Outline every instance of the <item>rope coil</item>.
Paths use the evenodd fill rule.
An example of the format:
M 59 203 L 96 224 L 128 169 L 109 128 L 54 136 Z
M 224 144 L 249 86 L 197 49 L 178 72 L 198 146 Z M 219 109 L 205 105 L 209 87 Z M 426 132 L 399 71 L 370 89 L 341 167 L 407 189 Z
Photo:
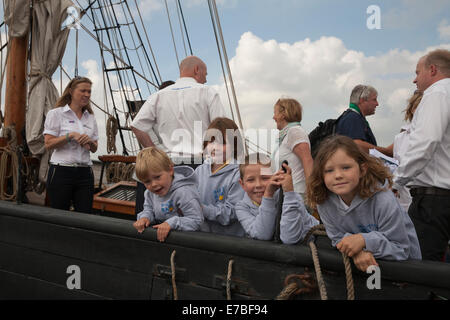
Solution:
M 278 296 L 277 295 L 276 300 L 287 300 L 291 299 L 296 295 L 307 293 L 311 293 L 317 289 L 317 285 L 314 280 L 311 274 L 306 273 L 301 275 L 293 274 L 286 276 L 284 283 L 285 286 Z M 299 286 L 295 280 L 299 280 L 304 287 Z
M 19 161 L 22 161 L 23 156 L 17 144 L 17 140 L 15 128 L 14 124 L 5 128 L 3 133 L 7 140 L 7 147 L 0 147 L 0 200 L 16 200 L 17 198 L 19 186 L 18 180 L 20 174 L 28 178 L 29 180 L 30 170 L 26 161 L 24 161 L 25 165 L 25 169 L 19 172 Z M 8 194 L 6 188 L 9 179 L 12 179 L 12 192 Z

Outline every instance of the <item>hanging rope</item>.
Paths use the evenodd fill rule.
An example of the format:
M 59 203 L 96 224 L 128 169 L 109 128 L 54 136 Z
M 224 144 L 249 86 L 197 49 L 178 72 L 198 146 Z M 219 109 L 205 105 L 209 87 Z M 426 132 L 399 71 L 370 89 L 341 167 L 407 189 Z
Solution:
M 227 275 L 226 286 L 227 300 L 231 300 L 231 282 L 232 266 L 234 262 L 234 260 L 232 259 L 230 259 L 228 265 L 228 270 Z
M 111 116 L 109 116 L 106 124 L 107 144 L 107 152 L 110 153 L 115 153 L 117 152 L 116 143 L 116 137 L 118 130 L 118 123 L 115 117 Z
M 175 264 L 174 259 L 176 254 L 176 250 L 174 250 L 171 255 L 170 261 L 171 263 L 171 276 L 173 292 L 173 300 L 178 300 L 178 295 L 175 278 L 176 272 L 175 268 Z
M 17 198 L 19 186 L 18 184 L 19 174 L 28 177 L 30 171 L 27 163 L 25 160 L 25 170 L 20 172 L 19 171 L 19 161 L 22 161 L 22 155 L 18 147 L 16 133 L 14 124 L 3 129 L 4 138 L 5 136 L 8 142 L 6 147 L 1 147 L 0 150 L 1 155 L 0 158 L 0 200 L 16 200 Z M 11 180 L 12 178 L 12 192 L 9 194 L 5 188 Z
M 346 279 L 347 293 L 347 300 L 354 300 L 355 298 L 354 286 L 352 274 L 352 270 L 350 260 L 348 256 L 343 253 L 342 254 L 343 260 L 345 268 Z
M 323 278 L 320 265 L 317 248 L 313 241 L 312 240 L 309 244 L 312 254 L 313 261 L 315 270 L 321 298 L 321 300 L 328 300 L 326 288 Z
M 75 32 L 75 43 L 76 41 L 75 48 L 75 66 L 74 77 L 77 77 L 79 73 L 78 72 L 78 55 L 79 39 L 78 41 L 79 32 L 78 27 Z
M 327 236 L 325 228 L 323 224 L 320 224 L 313 227 L 309 230 L 302 243 L 308 242 L 310 247 L 313 259 L 316 275 L 317 280 L 322 301 L 323 300 L 328 300 L 327 296 L 326 287 L 323 278 L 318 255 L 318 251 L 314 241 L 308 241 L 311 235 Z M 351 264 L 348 256 L 342 253 L 343 261 L 345 268 L 346 281 L 347 295 L 347 300 L 355 300 L 354 285 L 352 274 Z

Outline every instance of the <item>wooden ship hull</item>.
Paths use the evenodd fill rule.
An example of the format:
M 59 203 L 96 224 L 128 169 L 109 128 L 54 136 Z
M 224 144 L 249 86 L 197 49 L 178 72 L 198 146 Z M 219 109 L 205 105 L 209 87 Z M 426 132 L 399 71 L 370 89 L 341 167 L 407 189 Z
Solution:
M 171 232 L 165 243 L 157 242 L 155 230 L 148 228 L 142 235 L 136 232 L 131 221 L 22 204 L 0 201 L 0 299 L 105 299 L 170 300 L 176 298 L 183 300 L 276 299 L 287 285 L 286 278 L 297 279 L 299 275 L 310 277 L 312 285 L 308 288 L 288 297 L 292 299 L 321 299 L 316 284 L 314 268 L 310 248 L 305 245 L 285 245 L 272 242 L 225 236 L 200 232 Z M 425 261 L 406 261 L 396 262 L 379 260 L 381 275 L 380 289 L 369 289 L 367 285 L 370 275 L 353 269 L 354 295 L 357 300 L 388 299 L 448 299 L 450 295 L 450 266 L 444 263 Z M 317 237 L 316 243 L 328 299 L 333 300 L 347 300 L 347 290 L 345 272 L 341 254 L 331 246 L 328 237 Z M 71 266 L 79 267 L 79 288 L 70 287 Z M 172 266 L 175 271 L 172 278 Z M 303 281 L 298 287 L 304 286 Z

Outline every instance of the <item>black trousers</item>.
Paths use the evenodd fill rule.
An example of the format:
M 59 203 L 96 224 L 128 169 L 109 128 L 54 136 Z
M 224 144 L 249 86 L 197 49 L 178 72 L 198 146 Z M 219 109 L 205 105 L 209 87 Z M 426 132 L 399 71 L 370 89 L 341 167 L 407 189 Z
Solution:
M 145 198 L 144 199 L 144 194 L 146 189 L 144 185 L 140 182 L 138 180 L 137 184 L 136 195 L 135 212 L 136 216 L 143 210 L 143 206 Z M 194 160 L 192 157 L 191 161 L 188 161 L 188 163 L 183 163 L 177 164 L 174 166 L 185 165 L 191 167 L 195 170 L 200 164 L 194 164 Z
M 91 213 L 94 193 L 94 176 L 91 167 L 70 167 L 54 165 L 50 165 L 47 181 L 47 192 L 51 207 L 59 209 L 68 210 L 70 209 L 70 205 L 73 204 L 75 211 L 87 213 Z
M 411 218 L 416 230 L 421 250 L 423 260 L 431 260 L 442 261 L 448 246 L 448 242 L 450 238 L 450 196 L 428 195 L 418 194 L 414 195 L 408 213 Z

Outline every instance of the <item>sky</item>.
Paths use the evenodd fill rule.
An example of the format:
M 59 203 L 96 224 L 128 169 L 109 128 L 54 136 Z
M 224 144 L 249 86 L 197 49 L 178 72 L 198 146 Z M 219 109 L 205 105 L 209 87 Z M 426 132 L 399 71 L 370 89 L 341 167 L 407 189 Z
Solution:
M 450 49 L 450 2 L 446 0 L 383 0 L 282 0 L 217 0 L 217 6 L 244 129 L 276 129 L 275 123 L 272 118 L 274 105 L 279 97 L 295 97 L 303 106 L 303 116 L 302 125 L 308 133 L 321 121 L 331 118 L 336 118 L 347 108 L 351 89 L 358 84 L 367 84 L 377 88 L 379 105 L 375 114 L 367 118 L 380 146 L 386 146 L 392 143 L 402 124 L 407 100 L 413 93 L 416 63 L 421 56 L 436 48 Z M 180 0 L 193 52 L 208 65 L 208 85 L 214 86 L 220 93 L 222 102 L 228 111 L 229 105 L 208 6 L 207 0 Z M 137 0 L 140 11 L 162 80 L 176 80 L 178 76 L 178 65 L 171 34 L 164 0 Z M 80 74 L 90 77 L 94 82 L 92 100 L 104 108 L 104 89 L 98 46 L 86 32 L 80 29 L 78 44 L 78 66 Z M 184 49 L 174 0 L 167 0 L 178 55 L 180 60 L 188 54 Z M 75 30 L 70 35 L 63 63 L 68 72 L 73 76 L 76 49 Z M 97 155 L 106 154 L 104 131 L 105 119 L 104 113 L 95 108 L 100 130 L 100 146 Z M 53 77 L 56 88 L 61 86 L 59 69 Z M 92 25 L 86 16 L 80 21 L 87 26 Z M 82 7 L 86 7 L 88 0 L 78 0 Z M 146 99 L 150 93 L 143 90 L 141 95 Z M 68 80 L 64 76 L 62 82 L 63 88 Z M 122 152 L 117 136 L 118 153 Z M 135 4 L 135 0 L 129 0 L 130 7 Z M 132 10 L 136 16 L 137 12 L 134 6 Z

